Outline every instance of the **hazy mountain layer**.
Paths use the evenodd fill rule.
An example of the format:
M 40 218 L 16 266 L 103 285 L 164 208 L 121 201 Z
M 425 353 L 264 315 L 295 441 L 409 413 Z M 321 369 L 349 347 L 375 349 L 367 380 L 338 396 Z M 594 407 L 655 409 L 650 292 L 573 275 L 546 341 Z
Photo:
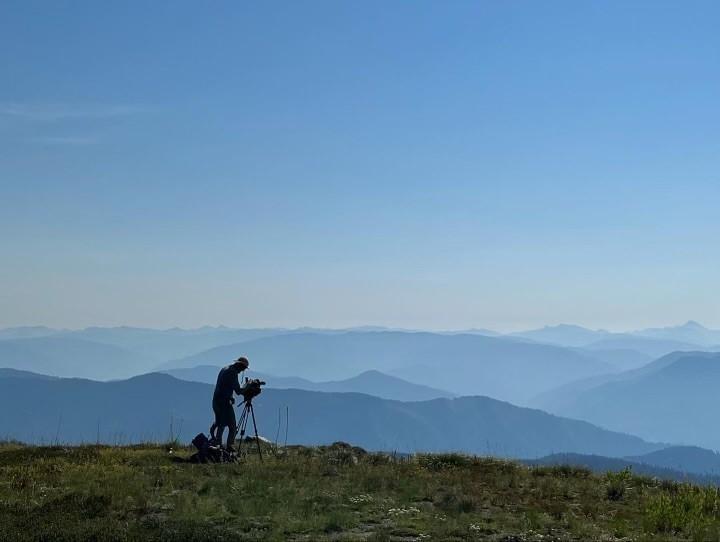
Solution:
M 154 365 L 176 357 L 188 355 L 221 345 L 241 342 L 288 332 L 284 329 L 235 329 L 223 327 L 207 327 L 188 330 L 176 328 L 165 330 L 126 327 L 106 328 L 95 327 L 69 333 L 70 337 L 85 339 L 121 347 L 137 353 L 154 360 Z
M 575 348 L 575 350 L 584 355 L 592 357 L 613 367 L 614 370 L 620 372 L 630 370 L 641 367 L 655 360 L 657 357 L 635 350 L 629 349 Z
M 696 473 L 673 469 L 662 466 L 634 460 L 630 458 L 614 458 L 595 455 L 573 454 L 562 453 L 554 454 L 534 460 L 526 460 L 525 463 L 531 465 L 548 465 L 584 467 L 596 473 L 603 474 L 611 471 L 618 472 L 630 467 L 633 474 L 643 475 L 664 480 L 671 480 L 706 485 L 720 485 L 720 476 L 709 474 Z
M 0 340 L 32 338 L 37 337 L 46 337 L 56 335 L 62 333 L 64 330 L 58 330 L 42 326 L 23 326 L 19 327 L 5 328 L 0 329 Z
M 521 408 L 485 397 L 469 397 L 418 402 L 390 401 L 355 393 L 325 393 L 294 390 L 267 390 L 255 400 L 261 434 L 273 439 L 278 431 L 278 415 L 289 411 L 289 442 L 304 444 L 330 443 L 341 439 L 374 450 L 421 451 L 460 450 L 472 453 L 533 458 L 546 455 L 558 450 L 614 456 L 638 455 L 663 448 L 632 436 L 603 430 L 584 422 L 560 418 L 537 410 Z M 210 426 L 212 385 L 182 381 L 164 374 L 151 374 L 122 381 L 102 382 L 74 379 L 57 380 L 0 378 L 0 411 L 14 413 L 1 419 L 0 432 L 3 436 L 30 441 L 95 442 L 123 442 L 169 438 L 171 426 L 186 441 Z M 284 440 L 284 424 L 279 432 Z
M 80 377 L 99 379 L 106 379 L 127 377 L 144 371 L 150 362 L 143 356 L 116 346 L 61 336 L 9 339 L 0 341 L 0 367 L 29 371 L 53 376 Z
M 709 329 L 694 321 L 690 321 L 683 325 L 678 326 L 659 328 L 652 328 L 639 331 L 634 334 L 653 338 L 678 341 L 705 346 L 711 347 L 720 345 L 720 330 L 715 330 Z
M 565 348 L 476 335 L 443 335 L 427 333 L 382 332 L 376 333 L 315 334 L 301 333 L 271 337 L 217 348 L 166 364 L 163 369 L 210 364 L 224 364 L 240 354 L 249 355 L 255 369 L 281 376 L 300 376 L 314 381 L 342 380 L 371 369 L 389 373 L 411 382 L 449 391 L 458 395 L 486 395 L 520 404 L 537 394 L 563 383 L 589 376 L 610 372 L 613 368 L 586 355 Z
M 574 325 L 563 324 L 555 326 L 548 326 L 538 329 L 517 332 L 509 334 L 511 336 L 544 343 L 575 347 L 581 347 L 603 339 L 612 334 L 610 332 L 602 330 L 592 330 Z
M 56 377 L 33 372 L 13 369 L 9 368 L 0 368 L 0 378 L 19 378 L 42 379 L 55 379 L 60 377 Z
M 322 382 L 313 382 L 305 379 L 294 377 L 277 377 L 265 374 L 248 371 L 246 376 L 250 378 L 259 378 L 267 382 L 268 388 L 281 389 L 298 389 L 312 391 L 335 392 L 347 392 L 362 393 L 382 398 L 403 401 L 420 401 L 438 398 L 448 398 L 454 396 L 449 392 L 411 383 L 395 377 L 376 371 L 371 370 L 346 380 Z M 185 380 L 215 384 L 219 370 L 218 366 L 199 366 L 194 368 L 172 369 L 164 372 L 178 378 Z
M 530 339 L 516 335 L 497 337 L 482 336 L 489 331 L 428 333 L 384 330 L 375 326 L 350 330 L 282 329 L 236 329 L 221 327 L 158 330 L 128 327 L 94 327 L 73 331 L 36 327 L 0 329 L 0 367 L 9 367 L 54 375 L 109 379 L 147 373 L 159 366 L 174 368 L 198 365 L 223 365 L 241 353 L 249 355 L 261 370 L 284 377 L 299 376 L 311 381 L 342 381 L 369 370 L 377 370 L 416 384 L 458 395 L 482 394 L 521 404 L 530 404 L 533 397 L 573 381 L 640 367 L 668 351 L 697 349 L 688 343 L 667 339 L 677 331 L 679 336 L 712 339 L 714 332 L 692 322 L 676 328 L 640 331 L 632 335 L 589 330 L 575 326 L 555 326 L 525 333 Z M 604 337 L 582 347 L 565 347 L 534 342 L 542 340 L 579 344 L 598 337 Z M 179 360 L 167 363 L 166 359 L 179 356 Z
M 657 339 L 627 335 L 614 335 L 585 346 L 584 349 L 591 352 L 596 351 L 604 351 L 631 350 L 656 358 L 678 351 L 695 351 L 703 348 L 697 345 L 673 340 Z
M 194 367 L 188 368 L 169 369 L 161 372 L 172 376 L 181 380 L 210 384 L 215 385 L 221 365 L 203 365 Z M 257 378 L 268 382 L 268 388 L 281 389 L 295 388 L 296 389 L 309 389 L 305 386 L 312 386 L 317 384 L 313 382 L 299 377 L 279 377 L 252 370 L 247 370 L 242 377 Z
M 694 321 L 690 321 L 682 325 L 659 328 L 652 328 L 620 333 L 614 333 L 603 330 L 594 330 L 575 325 L 564 324 L 511 333 L 509 336 L 546 343 L 568 346 L 582 347 L 607 340 L 618 341 L 630 346 L 632 338 L 643 339 L 650 339 L 678 344 L 706 347 L 712 347 L 720 345 L 720 330 L 709 329 Z M 654 355 L 660 355 L 680 348 L 674 348 Z M 646 342 L 640 341 L 636 344 L 649 344 Z
M 672 446 L 665 449 L 652 452 L 639 456 L 627 458 L 637 462 L 668 468 L 679 471 L 700 474 L 705 474 L 720 475 L 720 455 L 716 452 L 702 448 L 693 446 Z
M 567 400 L 545 401 L 540 404 L 558 414 L 586 420 L 614 430 L 630 432 L 648 439 L 696 445 L 713 449 L 720 449 L 720 434 L 717 430 L 717 414 L 720 409 L 720 353 L 691 352 L 671 354 L 643 368 L 596 382 L 588 381 L 581 383 L 583 389 L 566 392 Z M 557 395 L 562 396 L 559 389 Z

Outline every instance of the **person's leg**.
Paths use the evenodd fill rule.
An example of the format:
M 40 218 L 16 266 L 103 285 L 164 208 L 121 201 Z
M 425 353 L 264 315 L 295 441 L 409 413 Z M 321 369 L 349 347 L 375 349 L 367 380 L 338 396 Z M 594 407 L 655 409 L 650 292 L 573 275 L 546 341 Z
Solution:
M 217 425 L 214 421 L 209 430 L 210 440 L 213 444 L 216 440 L 216 435 Z
M 234 444 L 237 431 L 237 426 L 236 422 L 234 409 L 232 405 L 229 405 L 229 410 L 227 414 L 228 420 L 228 429 L 227 448 L 231 448 Z
M 224 405 L 219 401 L 217 401 L 213 398 L 212 406 L 215 417 L 215 419 L 210 429 L 212 443 L 218 445 L 222 444 L 223 425 L 223 417 L 225 413 Z
M 227 441 L 227 447 L 229 448 L 233 447 L 235 440 L 235 439 L 237 432 L 237 428 L 234 426 L 230 427 L 229 426 L 229 431 Z

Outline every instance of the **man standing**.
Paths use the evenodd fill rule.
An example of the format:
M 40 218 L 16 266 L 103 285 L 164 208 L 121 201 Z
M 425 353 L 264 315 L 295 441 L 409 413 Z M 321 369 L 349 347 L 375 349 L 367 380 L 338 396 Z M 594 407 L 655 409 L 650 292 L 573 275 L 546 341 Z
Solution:
M 242 389 L 238 378 L 240 373 L 249 368 L 249 362 L 247 358 L 240 357 L 231 364 L 221 369 L 218 375 L 213 397 L 212 405 L 215 416 L 215 421 L 211 430 L 211 436 L 217 443 L 221 443 L 224 427 L 228 426 L 227 449 L 233 452 L 233 446 L 237 430 L 235 414 L 233 406 L 234 402 L 233 393 L 240 395 Z

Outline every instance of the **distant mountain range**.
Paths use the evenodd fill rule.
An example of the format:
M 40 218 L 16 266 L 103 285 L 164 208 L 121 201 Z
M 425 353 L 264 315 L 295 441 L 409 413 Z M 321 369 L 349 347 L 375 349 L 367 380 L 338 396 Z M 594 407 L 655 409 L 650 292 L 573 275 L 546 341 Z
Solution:
M 464 451 L 469 453 L 531 458 L 544 456 L 559 450 L 576 453 L 616 456 L 640 455 L 662 449 L 662 445 L 649 443 L 629 435 L 604 430 L 587 423 L 553 416 L 537 410 L 522 408 L 485 397 L 468 397 L 417 402 L 391 401 L 357 393 L 327 393 L 296 390 L 266 390 L 255 401 L 259 427 L 264 436 L 273 439 L 278 430 L 278 417 L 289 411 L 289 442 L 309 445 L 343 440 L 372 450 L 421 451 Z M 78 379 L 59 379 L 0 377 L 0 410 L 9 414 L 0 420 L 0 436 L 32 442 L 132 442 L 170 438 L 171 424 L 174 434 L 187 441 L 200 431 L 207 431 L 212 417 L 210 405 L 212 385 L 183 381 L 165 374 L 149 374 L 122 381 L 100 382 Z
M 101 379 L 122 378 L 146 371 L 151 361 L 138 354 L 116 346 L 56 335 L 57 336 L 0 340 L 0 366 L 55 376 L 78 377 Z
M 595 353 L 607 351 L 634 351 L 653 358 L 657 358 L 676 351 L 694 351 L 699 349 L 700 346 L 682 342 L 666 339 L 656 339 L 626 335 L 614 335 L 582 347 L 586 352 Z
M 706 352 L 673 353 L 639 369 L 618 374 L 581 380 L 542 395 L 534 400 L 532 404 L 557 414 L 585 420 L 610 429 L 636 434 L 648 439 L 698 445 L 706 448 L 720 449 L 720 433 L 717 429 L 718 412 L 720 412 L 720 354 Z
M 47 337 L 57 335 L 68 331 L 66 330 L 62 330 L 54 329 L 43 326 L 25 326 L 21 327 L 5 328 L 0 329 L 0 340 L 11 339 L 18 339 L 40 337 Z
M 575 325 L 561 324 L 556 326 L 548 326 L 538 329 L 516 332 L 509 334 L 509 336 L 533 341 L 572 347 L 582 347 L 604 339 L 612 335 L 610 332 L 602 330 L 592 330 Z
M 155 354 L 165 359 L 189 354 L 187 347 L 197 352 L 216 346 L 259 337 L 295 333 L 329 333 L 398 331 L 412 333 L 424 330 L 390 328 L 381 326 L 360 326 L 349 328 L 333 329 L 304 327 L 298 328 L 233 328 L 222 326 L 187 329 L 178 328 L 156 329 L 124 326 L 116 327 L 90 327 L 79 330 L 55 329 L 43 326 L 26 326 L 0 329 L 0 340 L 7 339 L 56 336 L 67 336 L 96 341 L 132 349 L 137 348 L 147 354 Z M 693 320 L 681 325 L 624 332 L 612 332 L 605 330 L 595 330 L 572 324 L 563 324 L 504 334 L 489 329 L 475 328 L 453 331 L 433 332 L 441 335 L 470 334 L 521 339 L 573 347 L 583 347 L 611 337 L 645 337 L 701 346 L 720 346 L 720 330 L 710 329 Z M 182 349 L 176 346 L 177 340 L 183 338 L 194 338 L 197 342 L 188 340 Z
M 583 348 L 577 347 L 571 348 L 575 351 L 586 356 L 590 356 L 611 366 L 614 372 L 619 372 L 633 369 L 641 367 L 655 360 L 658 356 L 651 355 L 640 351 L 627 348 L 592 348 L 592 346 Z
M 155 365 L 172 358 L 186 355 L 224 344 L 236 343 L 261 337 L 293 332 L 286 329 L 234 329 L 221 326 L 186 330 L 178 328 L 164 330 L 130 327 L 90 327 L 80 330 L 57 330 L 44 327 L 25 327 L 0 330 L 0 340 L 7 339 L 37 338 L 46 337 L 77 339 L 90 342 L 114 346 L 133 353 Z
M 671 446 L 644 453 L 621 458 L 573 453 L 556 453 L 527 463 L 542 465 L 565 464 L 585 466 L 595 471 L 620 470 L 629 466 L 634 473 L 680 481 L 720 485 L 720 453 L 693 446 Z M 68 439 L 66 423 L 80 423 L 80 438 L 74 432 L 70 439 L 91 440 L 88 417 L 91 412 L 96 412 L 100 417 L 95 425 L 95 440 L 99 430 L 102 441 L 128 441 L 140 435 L 139 439 L 164 439 L 162 421 L 154 430 L 149 430 L 144 421 L 135 429 L 129 427 L 123 428 L 114 415 L 109 415 L 96 405 L 91 408 L 80 407 L 80 412 L 68 415 L 63 407 L 58 410 L 56 419 L 46 412 L 42 417 L 46 422 L 43 428 L 19 419 L 20 425 L 31 427 L 29 440 L 50 442 L 56 439 Z M 61 389 L 40 392 L 61 406 L 68 399 L 67 395 L 77 387 L 93 390 L 92 396 L 98 397 L 97 392 L 109 391 L 107 396 L 100 395 L 102 402 L 119 401 L 113 392 L 126 388 L 131 393 L 137 393 L 148 387 L 146 383 L 152 383 L 156 375 L 147 375 L 128 382 L 114 382 L 110 385 L 74 379 L 63 379 L 35 373 L 10 369 L 0 369 L 0 391 L 4 385 L 14 386 L 20 395 L 25 392 L 35 393 L 35 386 L 31 384 L 29 390 L 27 380 L 56 381 Z M 178 373 L 197 378 L 216 373 L 217 367 L 200 367 L 195 370 L 177 370 Z M 186 424 L 186 416 L 174 408 L 170 411 L 164 410 L 168 416 L 174 417 L 175 431 L 188 432 L 181 428 Z M 172 380 L 160 381 L 158 392 L 169 397 L 173 392 Z M 282 384 L 315 384 L 299 379 L 281 379 Z M 0 433 L 7 437 L 12 424 L 0 422 Z M 527 413 L 527 409 L 505 408 L 505 412 L 513 414 Z M 145 401 L 156 399 L 149 399 L 158 393 L 144 393 Z M 256 373 L 252 377 L 269 379 L 273 377 Z M 22 407 L 19 414 L 33 416 L 32 411 L 26 414 Z M 500 406 L 504 404 L 490 401 L 490 405 Z M 323 394 L 316 394 L 310 397 L 324 398 Z M 85 414 L 85 420 L 73 418 Z M 167 437 L 170 431 L 168 417 L 167 424 Z M 503 449 L 500 445 L 496 441 L 496 448 Z M 267 389 L 261 398 L 267 397 Z M 351 393 L 350 402 L 355 399 Z M 199 407 L 204 411 L 207 405 Z M 258 409 L 261 404 L 258 398 Z
M 382 398 L 403 401 L 421 401 L 439 398 L 450 398 L 454 395 L 445 391 L 410 383 L 399 378 L 384 374 L 378 371 L 370 370 L 351 378 L 339 381 L 315 382 L 296 377 L 277 377 L 248 370 L 245 376 L 249 378 L 258 378 L 267 382 L 268 388 L 279 389 L 298 389 L 310 391 L 335 392 L 343 393 L 347 392 L 362 393 Z M 164 372 L 183 380 L 215 384 L 220 367 L 214 366 L 197 366 L 199 367 L 168 370 Z
M 41 379 L 54 380 L 60 377 L 56 377 L 32 372 L 6 368 L 0 368 L 0 378 L 8 378 L 31 379 Z
M 645 329 L 633 333 L 636 335 L 643 336 L 655 339 L 678 341 L 695 345 L 710 347 L 717 347 L 720 343 L 720 330 L 711 330 L 694 321 L 689 321 L 681 326 Z
M 633 474 L 642 475 L 667 480 L 705 485 L 720 486 L 720 476 L 715 474 L 672 469 L 659 464 L 652 463 L 654 453 L 661 453 L 666 450 L 643 455 L 636 458 L 612 458 L 603 456 L 568 453 L 554 454 L 537 459 L 523 461 L 528 465 L 539 466 L 568 466 L 583 467 L 597 473 L 603 474 L 609 471 L 619 472 L 629 467 Z M 667 450 L 672 453 L 674 446 Z
M 691 346 L 690 350 L 695 350 L 699 347 L 720 347 L 720 330 L 711 330 L 694 321 L 690 321 L 682 325 L 660 328 L 653 328 L 621 333 L 610 332 L 605 330 L 592 330 L 580 326 L 564 324 L 531 330 L 512 333 L 508 336 L 534 341 L 573 347 L 588 347 L 592 345 L 606 345 L 611 348 L 634 346 L 632 339 L 650 339 L 658 341 L 665 341 L 671 350 L 679 350 L 678 346 L 686 347 Z M 640 340 L 636 344 L 649 346 L 650 342 Z M 659 355 L 663 355 L 669 351 L 662 351 Z
M 367 326 L 348 329 L 279 328 L 237 329 L 222 327 L 160 330 L 126 327 L 67 330 L 38 327 L 0 329 L 0 366 L 64 377 L 75 376 L 103 380 L 128 377 L 153 371 L 207 365 L 223 365 L 243 352 L 252 358 L 254 368 L 283 377 L 298 377 L 315 382 L 342 381 L 369 370 L 375 370 L 420 385 L 458 395 L 480 394 L 527 405 L 533 397 L 574 381 L 639 368 L 670 352 L 699 350 L 716 351 L 719 331 L 707 329 L 694 321 L 681 326 L 644 330 L 621 334 L 569 325 L 554 326 L 501 336 L 485 329 L 431 333 Z
M 720 476 L 720 456 L 717 452 L 694 446 L 673 446 L 668 448 L 652 452 L 639 456 L 626 458 L 637 462 L 662 467 L 682 472 L 698 474 L 711 474 L 715 476 Z
M 162 365 L 163 370 L 208 364 L 223 365 L 241 352 L 257 362 L 251 367 L 280 376 L 300 376 L 314 381 L 343 380 L 370 369 L 378 370 L 417 384 L 445 390 L 458 395 L 485 395 L 522 404 L 530 398 L 559 384 L 589 376 L 613 372 L 613 367 L 586 354 L 562 347 L 477 335 L 443 335 L 428 333 L 386 332 L 329 334 L 299 333 L 270 337 L 219 347 Z
M 220 369 L 223 367 L 219 365 L 201 365 L 194 367 L 187 368 L 169 369 L 161 372 L 172 376 L 181 380 L 210 384 L 215 385 Z M 268 382 L 268 388 L 281 389 L 307 389 L 302 386 L 311 386 L 317 384 L 306 379 L 298 377 L 279 377 L 252 370 L 247 370 L 240 377 L 257 378 Z
M 209 326 L 193 329 L 172 328 L 164 330 L 124 326 L 116 327 L 90 327 L 79 330 L 55 329 L 42 326 L 20 327 L 0 329 L 0 340 L 57 337 L 76 339 L 115 346 L 138 354 L 147 359 L 152 359 L 156 365 L 168 360 L 186 356 L 218 346 L 238 343 L 263 337 L 299 333 L 331 334 L 352 332 L 356 333 L 390 331 L 386 328 L 375 326 L 361 326 L 347 329 L 299 328 L 259 328 L 239 329 L 222 326 L 213 327 Z M 493 333 L 485 330 L 472 330 L 476 333 Z

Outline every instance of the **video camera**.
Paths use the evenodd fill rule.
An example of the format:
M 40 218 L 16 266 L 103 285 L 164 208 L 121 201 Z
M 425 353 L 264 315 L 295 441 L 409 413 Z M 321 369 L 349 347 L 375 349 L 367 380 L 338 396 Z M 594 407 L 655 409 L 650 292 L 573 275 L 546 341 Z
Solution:
M 245 402 L 250 402 L 251 400 L 262 392 L 262 386 L 266 385 L 266 382 L 259 379 L 250 379 L 246 377 L 244 384 L 241 389 L 241 394 L 243 397 Z

